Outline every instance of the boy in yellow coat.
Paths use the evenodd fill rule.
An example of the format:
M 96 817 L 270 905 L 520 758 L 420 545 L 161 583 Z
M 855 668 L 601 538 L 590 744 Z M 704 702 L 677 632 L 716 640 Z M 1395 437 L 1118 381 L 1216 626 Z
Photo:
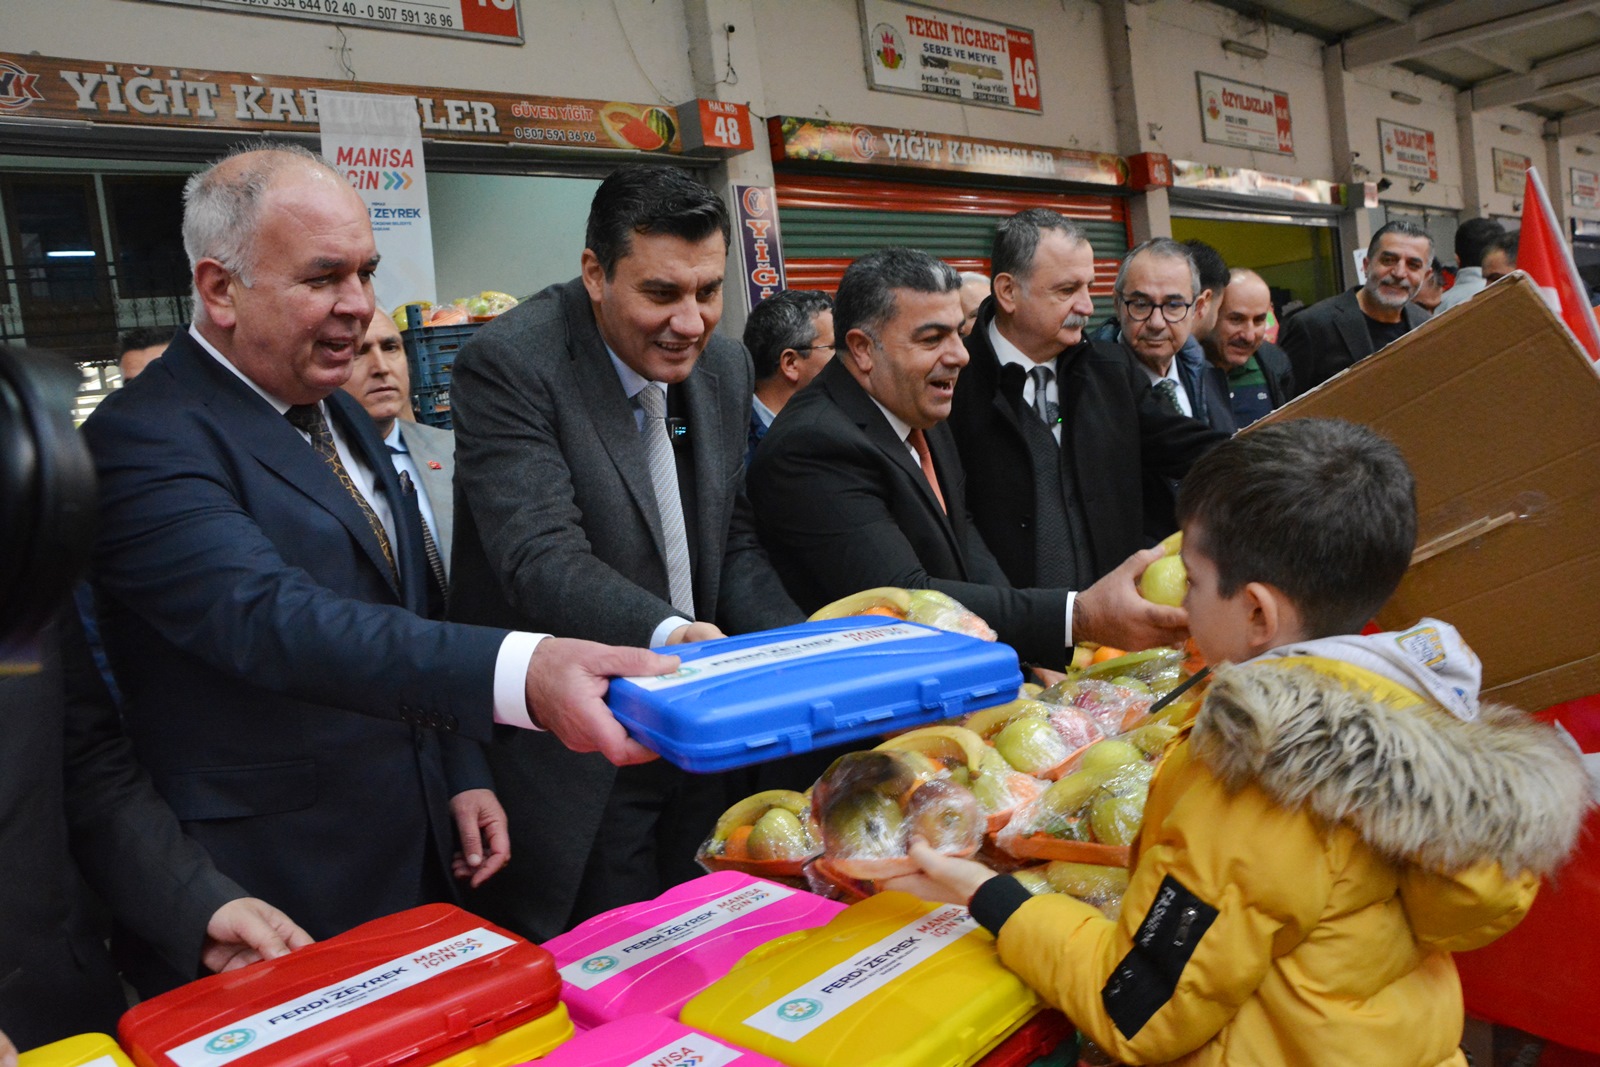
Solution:
M 1333 420 L 1299 420 L 1254 431 L 1218 447 L 1192 469 L 1179 494 L 1191 634 L 1217 673 L 1194 721 L 1169 747 L 1156 770 L 1119 920 L 1065 895 L 1032 896 L 1015 880 L 917 844 L 912 851 L 926 872 L 897 887 L 965 904 L 997 938 L 1002 959 L 1114 1058 L 1126 1063 L 1462 1066 L 1462 995 L 1450 952 L 1480 947 L 1511 929 L 1531 905 L 1541 876 L 1555 870 L 1574 845 L 1590 786 L 1574 746 L 1516 709 L 1478 704 L 1479 661 L 1450 625 L 1428 618 L 1406 632 L 1356 636 L 1393 592 L 1409 564 L 1417 528 L 1412 475 L 1395 447 L 1368 429 Z

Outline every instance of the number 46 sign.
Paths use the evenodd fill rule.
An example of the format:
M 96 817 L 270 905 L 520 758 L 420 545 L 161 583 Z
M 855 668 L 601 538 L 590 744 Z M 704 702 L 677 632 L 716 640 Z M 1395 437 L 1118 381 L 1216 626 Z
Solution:
M 954 101 L 1041 113 L 1042 109 L 1034 31 L 949 10 L 895 0 L 858 0 L 869 85 L 877 90 L 947 98 Z
M 520 18 L 520 0 L 153 0 L 151 1 L 289 19 L 303 19 L 365 25 L 375 28 L 514 43 L 523 42 Z

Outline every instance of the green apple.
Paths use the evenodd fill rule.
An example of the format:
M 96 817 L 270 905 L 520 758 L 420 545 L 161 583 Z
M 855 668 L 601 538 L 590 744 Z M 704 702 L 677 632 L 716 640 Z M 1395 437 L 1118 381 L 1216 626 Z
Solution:
M 764 814 L 753 826 L 747 842 L 747 848 L 753 860 L 790 860 L 804 857 L 812 851 L 810 840 L 803 825 L 794 813 L 782 808 L 773 808 Z
M 1040 772 L 1059 764 L 1070 755 L 1070 751 L 1060 735 L 1045 717 L 1023 716 L 1011 722 L 995 737 L 994 746 L 1013 768 L 1031 774 Z
M 1033 895 L 1043 895 L 1055 891 L 1045 872 L 1037 867 L 1015 871 L 1011 876 Z
M 1139 583 L 1140 593 L 1147 600 L 1153 603 L 1177 607 L 1182 605 L 1187 591 L 1187 574 L 1181 556 L 1168 555 L 1151 562 L 1141 576 Z
M 906 818 L 911 834 L 925 839 L 936 851 L 952 851 L 975 850 L 981 842 L 986 823 L 978 809 L 978 803 L 971 792 L 947 780 L 928 782 L 914 792 L 907 806 Z
M 826 816 L 823 826 L 826 849 L 829 854 L 838 857 L 870 858 L 894 856 L 902 853 L 901 834 L 904 818 L 898 801 L 875 791 L 864 791 L 836 803 Z
M 1102 782 L 1117 774 L 1124 768 L 1144 761 L 1144 753 L 1135 745 L 1120 739 L 1105 739 L 1094 744 L 1085 751 L 1078 766 L 1079 773 L 1091 771 L 1100 773 Z
M 1090 826 L 1096 840 L 1101 843 L 1116 846 L 1129 846 L 1137 838 L 1142 822 L 1148 791 L 1148 786 L 1119 794 L 1102 791 L 1090 802 L 1089 813 Z

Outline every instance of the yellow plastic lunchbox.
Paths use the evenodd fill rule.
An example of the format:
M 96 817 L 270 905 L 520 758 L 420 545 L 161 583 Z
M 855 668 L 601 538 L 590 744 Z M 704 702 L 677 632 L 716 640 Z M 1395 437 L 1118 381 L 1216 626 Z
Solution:
M 69 1037 L 19 1054 L 19 1067 L 133 1067 L 131 1060 L 111 1036 L 98 1033 L 87 1033 Z
M 1041 1001 L 1019 978 L 1001 964 L 993 938 L 961 906 L 932 904 L 905 893 L 889 892 L 855 903 L 822 927 L 785 936 L 746 955 L 729 974 L 683 1006 L 679 1019 L 684 1023 L 795 1067 L 831 1067 L 845 1062 L 858 1067 L 965 1067 L 977 1061 L 1041 1009 Z

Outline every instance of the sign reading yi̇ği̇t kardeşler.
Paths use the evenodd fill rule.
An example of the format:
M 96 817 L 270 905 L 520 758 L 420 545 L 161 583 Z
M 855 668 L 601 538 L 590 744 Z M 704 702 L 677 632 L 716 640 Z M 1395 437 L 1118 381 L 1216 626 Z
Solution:
M 1201 114 L 1203 139 L 1207 142 L 1293 156 L 1294 146 L 1289 98 L 1286 92 L 1197 72 L 1198 95 Z
M 897 0 L 858 0 L 862 25 L 868 86 L 876 90 L 945 97 L 961 102 L 1040 113 L 1042 109 L 1033 30 Z

